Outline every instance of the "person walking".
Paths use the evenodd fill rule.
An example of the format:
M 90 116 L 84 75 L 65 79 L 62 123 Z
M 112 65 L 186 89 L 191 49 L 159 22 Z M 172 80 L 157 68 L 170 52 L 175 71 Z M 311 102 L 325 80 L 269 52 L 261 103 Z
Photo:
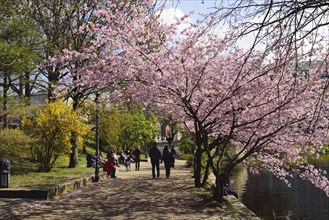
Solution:
M 174 168 L 175 161 L 177 154 L 176 149 L 175 151 L 174 146 L 172 146 L 170 150 L 174 158 L 173 166 L 172 167 Z
M 161 160 L 162 163 L 162 160 L 161 153 L 157 146 L 157 143 L 155 142 L 154 141 L 153 145 L 149 151 L 149 156 L 151 160 L 152 168 L 152 175 L 154 180 L 155 178 L 155 169 L 157 172 L 157 178 L 161 177 L 160 176 L 160 168 L 159 164 Z
M 169 149 L 168 145 L 166 145 L 163 150 L 162 158 L 163 158 L 166 174 L 166 176 L 167 180 L 170 176 L 170 171 L 171 167 L 175 167 L 174 166 L 175 159 L 172 153 Z
M 135 165 L 135 170 L 138 171 L 139 171 L 140 167 L 140 156 L 141 152 L 139 146 L 137 146 L 133 152 L 132 155 L 133 153 Z

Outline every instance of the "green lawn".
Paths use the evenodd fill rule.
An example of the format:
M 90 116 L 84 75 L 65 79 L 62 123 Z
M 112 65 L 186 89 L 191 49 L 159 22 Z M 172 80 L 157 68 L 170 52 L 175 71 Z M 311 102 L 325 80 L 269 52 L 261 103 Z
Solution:
M 69 156 L 61 157 L 56 163 L 53 169 L 49 172 L 37 172 L 37 167 L 35 163 L 32 163 L 26 160 L 18 161 L 11 161 L 11 169 L 9 189 L 38 189 L 50 187 L 63 184 L 63 183 L 72 181 L 73 180 L 93 176 L 95 172 L 95 168 L 86 168 L 86 155 L 81 152 L 79 154 L 79 166 L 76 168 L 67 168 L 69 163 Z M 87 153 L 94 153 L 95 150 L 92 148 L 87 148 Z M 146 159 L 145 155 L 141 154 L 141 159 Z M 106 157 L 106 152 L 102 154 Z M 102 168 L 100 168 L 100 172 L 102 172 Z
M 9 189 L 23 189 L 21 188 L 29 189 L 36 189 L 45 188 L 53 186 L 62 184 L 73 180 L 91 176 L 95 173 L 95 168 L 86 168 L 86 155 L 79 151 L 79 166 L 76 168 L 68 168 L 69 160 L 68 156 L 60 158 L 55 165 L 53 169 L 49 172 L 37 172 L 37 165 L 26 160 L 20 161 L 11 161 L 11 169 Z M 102 172 L 101 168 L 99 172 Z M 91 152 L 90 150 L 87 152 Z

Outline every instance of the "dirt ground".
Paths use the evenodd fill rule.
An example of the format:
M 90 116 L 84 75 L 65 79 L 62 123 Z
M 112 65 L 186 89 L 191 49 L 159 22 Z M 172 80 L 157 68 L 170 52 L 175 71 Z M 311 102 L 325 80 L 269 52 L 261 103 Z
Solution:
M 176 160 L 176 165 L 172 172 L 170 180 L 165 178 L 164 164 L 161 164 L 161 177 L 158 179 L 152 179 L 151 166 L 149 162 L 141 162 L 141 166 L 140 171 L 135 171 L 133 163 L 130 171 L 126 171 L 121 165 L 117 174 L 117 178 L 110 178 L 97 183 L 90 184 L 78 190 L 73 192 L 48 201 L 21 199 L 0 199 L 0 219 L 119 219 L 117 220 L 126 219 L 175 219 L 179 220 L 192 219 L 246 219 L 230 207 L 216 208 L 210 207 L 200 195 L 200 191 L 193 187 L 193 180 L 191 171 L 184 166 L 185 161 Z

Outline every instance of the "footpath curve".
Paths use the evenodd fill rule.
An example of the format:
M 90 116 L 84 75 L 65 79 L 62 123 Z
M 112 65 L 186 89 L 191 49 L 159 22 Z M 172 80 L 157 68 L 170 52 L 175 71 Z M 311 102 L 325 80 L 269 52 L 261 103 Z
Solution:
M 141 220 L 150 219 L 164 220 L 211 219 L 259 219 L 241 203 L 231 197 L 229 199 L 232 205 L 220 207 L 208 207 L 200 195 L 200 190 L 193 188 L 193 180 L 190 170 L 184 166 L 185 161 L 176 160 L 176 165 L 172 172 L 170 180 L 165 178 L 164 167 L 162 163 L 161 168 L 161 178 L 157 179 L 152 179 L 151 166 L 149 162 L 141 162 L 141 166 L 140 171 L 135 171 L 133 163 L 130 171 L 125 171 L 124 167 L 120 167 L 116 178 L 112 178 L 106 179 L 100 182 L 87 185 L 75 191 L 65 195 L 59 196 L 51 200 L 12 199 L 0 198 L 0 219 L 99 219 L 112 219 L 116 220 L 133 219 Z

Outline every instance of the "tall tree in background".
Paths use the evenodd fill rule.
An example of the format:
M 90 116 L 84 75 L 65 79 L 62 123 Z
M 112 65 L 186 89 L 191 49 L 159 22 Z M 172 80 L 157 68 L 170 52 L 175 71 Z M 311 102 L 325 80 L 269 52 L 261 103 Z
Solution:
M 64 49 L 69 49 L 78 51 L 82 51 L 90 46 L 91 42 L 95 35 L 90 32 L 78 32 L 82 28 L 87 27 L 89 22 L 93 22 L 97 23 L 97 18 L 94 14 L 95 10 L 99 9 L 107 1 L 79 0 L 55 0 L 51 1 L 45 0 L 28 0 L 27 2 L 31 7 L 31 16 L 38 25 L 40 31 L 45 36 L 43 56 L 44 59 L 62 55 Z M 56 64 L 58 65 L 47 66 L 41 70 L 47 80 L 48 89 L 47 89 L 49 98 L 53 99 L 57 97 L 56 93 L 59 85 L 70 83 L 62 80 L 70 74 L 64 70 L 68 66 Z M 73 109 L 76 110 L 86 98 L 94 92 L 90 87 L 83 87 L 76 85 L 75 81 L 79 81 L 80 77 L 79 74 L 72 74 L 70 84 L 67 88 L 66 98 L 71 98 Z M 69 167 L 73 168 L 78 165 L 78 158 L 77 135 L 73 133 L 71 137 L 72 149 L 70 157 Z M 69 68 L 77 68 L 82 65 L 80 62 L 73 62 L 69 64 Z
M 123 87 L 128 86 L 133 74 L 133 70 L 141 63 L 134 63 L 136 55 L 135 51 L 130 48 L 138 47 L 144 50 L 149 48 L 152 43 L 152 39 L 150 35 L 153 31 L 148 27 L 152 21 L 152 13 L 150 13 L 152 6 L 151 2 L 127 1 L 113 1 L 100 1 L 96 3 L 94 0 L 92 5 L 82 5 L 81 9 L 87 8 L 89 12 L 84 15 L 91 19 L 86 22 L 81 22 L 80 26 L 75 26 L 72 30 L 74 34 L 83 36 L 83 47 L 70 47 L 67 44 L 63 56 L 52 54 L 45 64 L 47 69 L 56 67 L 63 79 L 56 81 L 61 83 L 59 90 L 69 91 L 68 92 L 73 101 L 74 108 L 79 106 L 77 100 L 82 100 L 88 93 L 103 90 L 109 91 L 110 95 L 114 91 Z M 74 148 L 72 154 L 70 165 L 71 168 L 77 164 L 77 148 Z M 85 37 L 89 37 L 87 43 Z M 95 3 L 95 8 L 91 7 Z
M 15 93 L 20 97 L 24 95 L 30 95 L 31 87 L 27 88 L 27 85 L 30 85 L 30 76 L 25 75 L 35 69 L 35 61 L 38 57 L 37 51 L 35 51 L 36 47 L 35 40 L 40 38 L 33 26 L 34 23 L 26 15 L 17 13 L 19 10 L 18 6 L 20 1 L 14 1 L 10 3 L 7 1 L 1 1 L 0 8 L 0 64 L 0 74 L 1 80 L 0 84 L 2 88 L 2 115 L 4 119 L 3 127 L 7 127 L 7 120 L 9 96 Z M 25 92 L 23 91 L 25 86 Z
M 122 150 L 125 151 L 139 145 L 144 146 L 153 142 L 155 138 L 157 132 L 156 123 L 156 117 L 152 114 L 150 118 L 146 118 L 144 112 L 138 109 L 129 109 L 131 110 L 124 109 L 118 110 L 120 109 L 113 108 L 102 112 L 100 118 L 100 140 L 103 150 L 108 151 L 112 148 L 118 151 Z
M 50 1 L 42 0 L 26 0 L 25 2 L 29 9 L 29 14 L 36 23 L 38 27 L 38 29 L 45 37 L 43 44 L 43 58 L 45 59 L 49 57 L 62 54 L 63 48 L 68 48 L 77 50 L 81 50 L 87 46 L 90 41 L 91 36 L 78 34 L 77 31 L 80 27 L 86 24 L 93 19 L 93 11 L 97 7 L 97 3 L 95 1 L 87 0 L 80 1 L 72 0 L 54 0 Z M 47 91 L 50 98 L 54 95 L 54 91 L 59 80 L 63 77 L 60 72 L 62 67 L 58 66 L 54 66 L 43 69 L 43 74 L 47 81 L 48 86 Z

